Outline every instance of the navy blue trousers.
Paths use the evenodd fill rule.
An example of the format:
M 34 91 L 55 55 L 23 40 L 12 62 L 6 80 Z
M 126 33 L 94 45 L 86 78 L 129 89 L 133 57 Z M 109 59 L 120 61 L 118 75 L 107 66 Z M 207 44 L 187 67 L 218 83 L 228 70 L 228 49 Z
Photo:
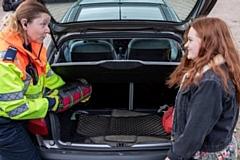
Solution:
M 26 129 L 27 128 L 23 126 L 26 125 L 26 121 L 23 121 L 11 120 L 7 118 L 0 117 L 0 160 L 41 160 L 41 159 L 36 149 L 36 148 L 32 142 Z

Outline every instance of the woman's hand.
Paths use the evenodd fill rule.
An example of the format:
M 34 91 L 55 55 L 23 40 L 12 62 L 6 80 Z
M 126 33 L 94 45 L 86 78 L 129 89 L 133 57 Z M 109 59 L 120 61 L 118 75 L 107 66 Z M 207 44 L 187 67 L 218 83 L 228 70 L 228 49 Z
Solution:
M 166 160 L 170 160 L 167 156 L 165 159 Z

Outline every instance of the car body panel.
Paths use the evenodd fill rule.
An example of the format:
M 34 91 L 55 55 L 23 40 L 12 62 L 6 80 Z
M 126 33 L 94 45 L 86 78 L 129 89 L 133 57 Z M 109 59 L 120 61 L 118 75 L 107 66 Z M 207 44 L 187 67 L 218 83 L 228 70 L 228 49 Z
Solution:
M 52 151 L 44 148 L 38 148 L 38 151 L 41 153 L 45 153 L 40 155 L 43 159 L 52 160 L 77 160 L 81 159 L 86 160 L 114 160 L 137 160 L 135 159 L 142 160 L 157 160 L 164 159 L 166 156 L 166 152 L 168 149 L 169 148 L 159 150 L 145 151 L 138 152 L 134 151 L 106 152 L 93 151 L 93 152 L 74 151 L 64 150 L 56 150 Z

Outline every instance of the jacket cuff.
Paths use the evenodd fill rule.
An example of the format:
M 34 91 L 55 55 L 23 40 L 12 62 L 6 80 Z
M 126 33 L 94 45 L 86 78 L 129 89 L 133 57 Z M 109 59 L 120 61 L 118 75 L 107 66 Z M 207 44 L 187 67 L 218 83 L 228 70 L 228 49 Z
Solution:
M 167 156 L 168 156 L 170 160 L 184 160 L 184 159 L 178 156 L 173 153 L 172 148 L 168 151 Z

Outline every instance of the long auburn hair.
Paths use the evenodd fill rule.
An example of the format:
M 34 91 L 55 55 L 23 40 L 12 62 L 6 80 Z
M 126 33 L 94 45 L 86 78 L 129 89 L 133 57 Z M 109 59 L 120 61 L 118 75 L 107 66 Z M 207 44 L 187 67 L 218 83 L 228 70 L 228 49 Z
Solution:
M 181 60 L 180 64 L 170 76 L 169 80 L 165 83 L 168 84 L 170 88 L 174 86 L 179 87 L 183 78 L 184 74 L 189 73 L 183 84 L 182 88 L 185 88 L 193 83 L 197 84 L 197 80 L 198 80 L 203 76 L 202 70 L 204 66 L 212 62 L 215 56 L 220 55 L 225 59 L 225 65 L 228 70 L 224 69 L 218 65 L 211 66 L 214 72 L 221 77 L 223 84 L 224 89 L 227 93 L 228 89 L 227 79 L 230 77 L 235 85 L 238 99 L 238 104 L 240 104 L 240 79 L 239 81 L 240 73 L 240 62 L 239 55 L 234 42 L 232 34 L 227 24 L 222 20 L 218 18 L 210 17 L 199 17 L 194 20 L 188 27 L 184 35 L 184 45 L 188 40 L 187 36 L 189 31 L 191 27 L 197 32 L 198 36 L 201 40 L 200 48 L 199 53 L 197 58 L 193 60 L 187 58 L 188 53 L 187 49 L 184 55 Z M 199 76 L 195 76 L 197 72 L 201 74 Z

